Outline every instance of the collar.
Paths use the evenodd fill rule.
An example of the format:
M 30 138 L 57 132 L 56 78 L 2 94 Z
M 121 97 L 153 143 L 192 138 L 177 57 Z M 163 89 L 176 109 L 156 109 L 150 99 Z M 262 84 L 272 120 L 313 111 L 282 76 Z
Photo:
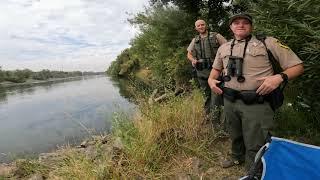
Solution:
M 249 35 L 245 38 L 240 40 L 236 40 L 235 38 L 235 44 L 240 43 L 247 42 L 245 41 L 249 42 L 251 40 L 252 36 L 251 34 Z
M 210 32 L 206 31 L 205 35 L 203 35 L 199 34 L 200 39 L 201 38 L 205 38 L 208 37 L 209 33 Z

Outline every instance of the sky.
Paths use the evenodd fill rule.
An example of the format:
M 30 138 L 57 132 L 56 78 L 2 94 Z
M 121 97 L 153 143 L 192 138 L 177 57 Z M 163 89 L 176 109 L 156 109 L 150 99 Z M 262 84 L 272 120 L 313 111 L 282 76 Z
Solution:
M 129 47 L 129 42 L 139 31 L 127 22 L 127 19 L 133 17 L 133 15 L 144 10 L 144 7 L 148 5 L 148 0 L 52 0 L 0 0 L 0 65 L 3 70 L 10 70 L 27 68 L 36 71 L 44 69 L 54 70 L 71 71 L 79 70 L 82 71 L 105 71 L 110 64 L 125 48 Z

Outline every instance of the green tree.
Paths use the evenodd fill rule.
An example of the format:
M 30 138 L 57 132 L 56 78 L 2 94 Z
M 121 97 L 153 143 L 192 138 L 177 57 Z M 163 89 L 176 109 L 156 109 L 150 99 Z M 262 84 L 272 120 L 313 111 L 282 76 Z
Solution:
M 227 34 L 227 13 L 229 6 L 223 3 L 227 0 L 212 1 L 214 0 L 204 1 L 191 1 L 169 0 L 156 1 L 150 0 L 152 6 L 147 9 L 143 12 L 136 14 L 130 21 L 132 25 L 139 27 L 141 33 L 131 40 L 131 48 L 124 51 L 117 57 L 116 61 L 112 63 L 108 71 L 109 74 L 118 75 L 125 75 L 125 76 L 139 67 L 143 69 L 149 69 L 152 73 L 156 85 L 168 86 L 186 84 L 191 77 L 191 66 L 186 58 L 186 49 L 191 40 L 197 33 L 194 29 L 194 21 L 200 17 L 210 23 L 210 27 L 215 31 L 218 31 L 222 34 Z
M 44 68 L 44 70 L 37 72 L 34 73 L 32 77 L 33 79 L 40 80 L 48 80 L 46 79 L 52 78 L 51 72 L 49 70 L 45 70 Z
M 13 71 L 5 71 L 5 80 L 8 81 L 16 83 L 22 83 L 26 81 L 26 80 L 25 76 L 24 71 L 20 70 L 15 70 Z
M 205 20 L 213 31 L 217 31 L 225 35 L 227 35 L 228 29 L 228 23 L 229 13 L 231 6 L 227 3 L 229 3 L 229 0 L 195 0 L 191 1 L 179 0 L 161 0 L 160 2 L 164 4 L 172 3 L 178 7 L 179 7 L 179 9 L 184 11 L 190 15 L 193 20 L 194 21 L 201 18 Z M 150 0 L 151 4 L 158 5 L 156 4 L 160 1 L 155 0 Z
M 130 22 L 135 25 L 139 26 L 142 33 L 134 39 L 133 39 L 131 43 L 134 56 L 139 59 L 139 63 L 142 67 L 146 67 L 150 69 L 155 77 L 155 79 L 162 82 L 161 84 L 175 84 L 178 72 L 183 67 L 187 68 L 186 53 L 186 47 L 194 35 L 194 22 L 191 16 L 185 12 L 180 10 L 176 7 L 166 6 L 158 5 L 160 6 L 154 6 L 145 12 L 137 14 Z M 176 56 L 183 57 L 182 59 L 177 59 Z
M 1 66 L 0 67 L 0 82 L 4 81 L 5 77 L 4 78 L 4 73 Z
M 22 77 L 24 77 L 26 79 L 30 78 L 32 76 L 33 72 L 29 69 L 22 69 L 24 70 L 20 70 L 22 71 L 20 72 Z
M 132 49 L 127 48 L 120 53 L 121 54 L 117 56 L 116 61 L 113 61 L 107 72 L 109 74 L 113 76 L 127 76 L 139 66 L 139 64 L 137 60 L 134 57 L 132 53 Z
M 168 3 L 172 3 L 179 7 L 182 10 L 191 15 L 194 19 L 194 20 L 201 15 L 200 11 L 203 6 L 204 5 L 202 0 L 194 0 L 190 1 L 180 0 L 159 0 L 161 1 L 155 0 L 150 0 L 151 4 L 155 5 L 155 6 L 159 5 L 159 1 L 160 2 L 164 5 L 168 5 Z

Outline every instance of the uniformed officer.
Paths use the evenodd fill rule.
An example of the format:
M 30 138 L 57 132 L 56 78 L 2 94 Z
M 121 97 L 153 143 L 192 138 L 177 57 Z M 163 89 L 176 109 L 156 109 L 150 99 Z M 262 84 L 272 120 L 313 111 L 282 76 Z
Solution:
M 215 116 L 213 120 L 218 122 L 220 113 L 218 108 L 222 103 L 222 96 L 219 96 L 213 93 L 212 92 L 208 84 L 208 79 L 210 72 L 212 68 L 212 64 L 219 46 L 227 42 L 223 36 L 218 33 L 214 32 L 209 32 L 206 24 L 204 20 L 197 20 L 195 23 L 195 28 L 200 34 L 193 38 L 190 44 L 187 49 L 188 53 L 187 52 L 187 57 L 190 61 L 192 65 L 196 70 L 197 74 L 197 78 L 200 85 L 201 89 L 203 89 L 205 94 L 205 103 L 204 107 L 207 114 L 210 114 L 210 112 L 218 112 L 212 116 Z
M 227 168 L 241 163 L 245 161 L 246 168 L 250 167 L 254 160 L 255 155 L 261 146 L 265 144 L 265 139 L 274 129 L 275 125 L 273 117 L 275 113 L 267 101 L 262 99 L 273 91 L 283 82 L 294 78 L 302 74 L 304 70 L 302 62 L 292 50 L 286 46 L 282 44 L 276 39 L 272 37 L 266 37 L 265 42 L 266 46 L 252 34 L 252 17 L 247 14 L 243 13 L 232 16 L 229 22 L 230 28 L 234 35 L 234 39 L 229 42 L 222 45 L 218 50 L 208 82 L 211 89 L 217 94 L 223 94 L 224 98 L 224 109 L 230 132 L 230 137 L 232 141 L 232 157 L 221 163 L 223 168 Z M 284 71 L 276 75 L 268 58 L 266 47 L 269 49 Z M 221 89 L 216 84 L 220 82 L 217 79 L 222 70 L 224 74 L 225 80 L 224 84 L 225 88 Z

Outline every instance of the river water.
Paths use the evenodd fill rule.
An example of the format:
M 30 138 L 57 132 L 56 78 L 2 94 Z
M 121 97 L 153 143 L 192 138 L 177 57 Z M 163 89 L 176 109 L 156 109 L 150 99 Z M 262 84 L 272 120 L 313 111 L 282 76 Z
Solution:
M 129 102 L 120 88 L 122 85 L 105 76 L 89 76 L 66 81 L 53 83 L 48 83 L 40 85 L 19 87 L 7 89 L 3 88 L 0 89 L 0 162 L 6 162 L 21 156 L 31 156 L 43 152 L 48 152 L 62 145 L 79 143 L 83 139 L 92 135 L 110 131 L 111 125 L 112 117 L 115 112 L 120 112 L 133 113 L 135 105 Z

